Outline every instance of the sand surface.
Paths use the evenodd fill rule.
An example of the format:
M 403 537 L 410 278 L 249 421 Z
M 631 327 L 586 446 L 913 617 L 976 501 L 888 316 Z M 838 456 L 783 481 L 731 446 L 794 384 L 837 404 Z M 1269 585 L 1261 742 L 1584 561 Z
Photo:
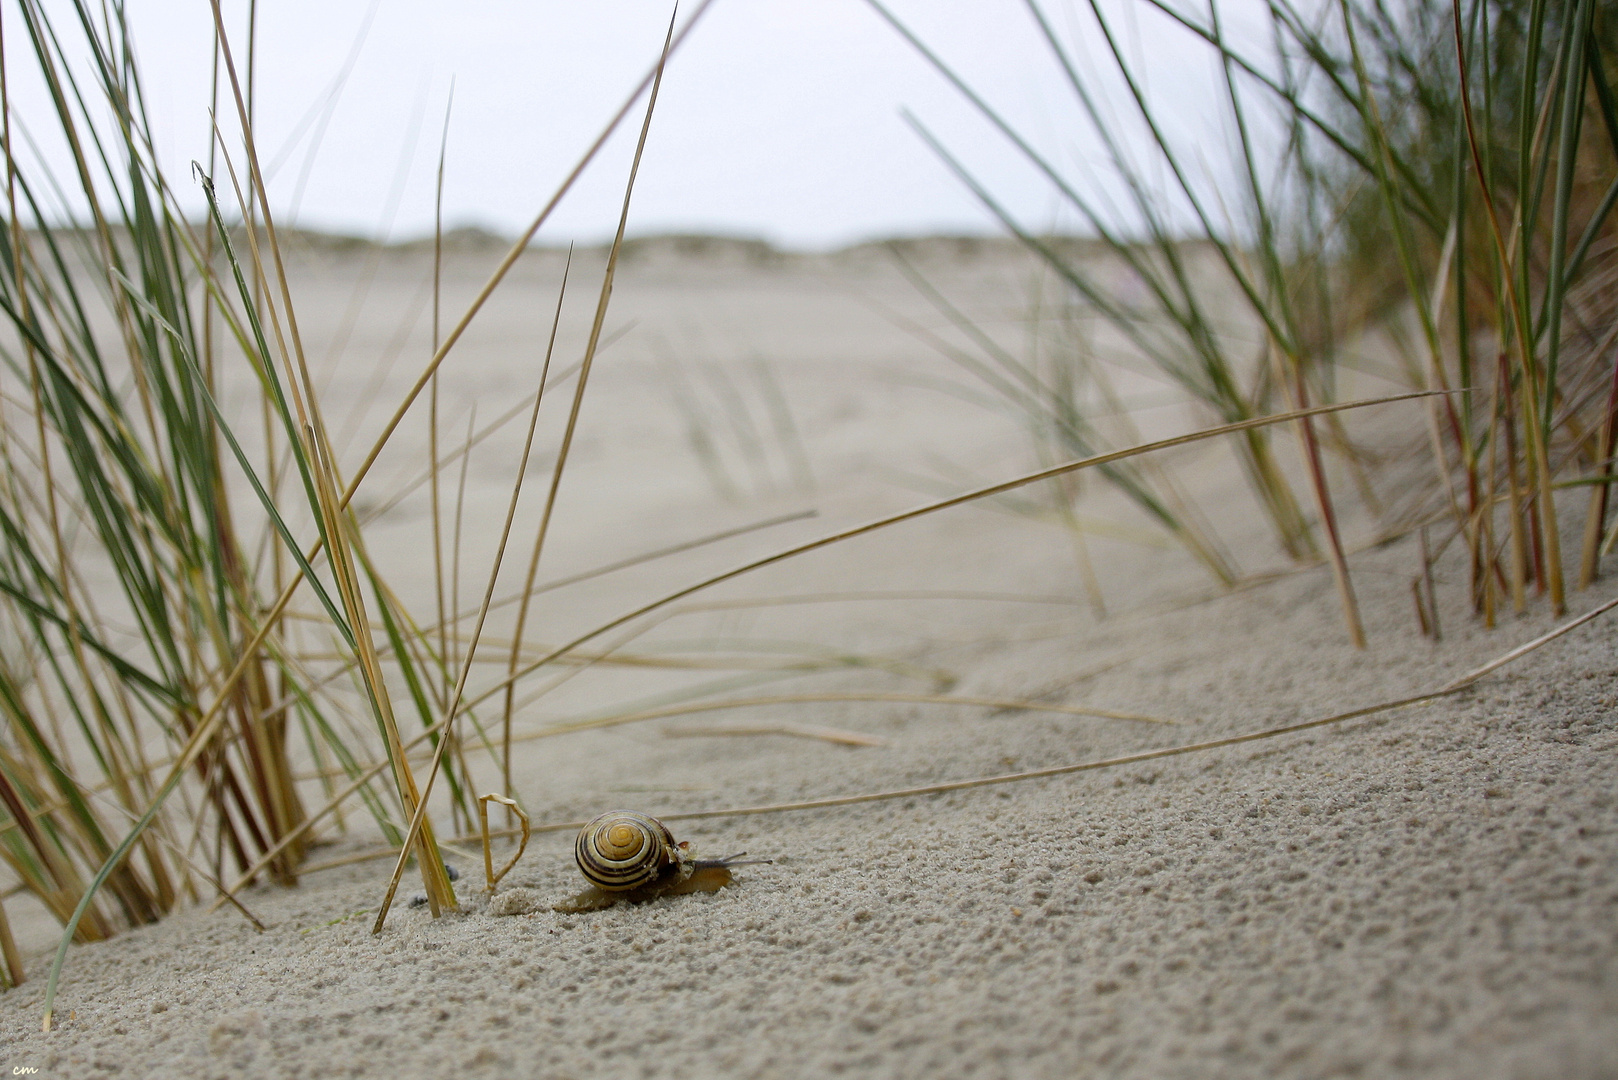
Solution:
M 769 856 L 725 891 L 565 917 L 548 908 L 580 886 L 564 831 L 537 835 L 490 909 L 470 846 L 454 853 L 464 911 L 439 919 L 400 903 L 380 937 L 369 933 L 391 863 L 371 860 L 307 875 L 299 889 L 251 888 L 242 899 L 269 928 L 258 934 L 235 911 L 195 908 L 69 955 L 52 1034 L 37 1031 L 53 923 L 11 900 L 32 978 L 0 999 L 0 1069 L 46 1077 L 950 1077 L 1618 1077 L 1618 659 L 1611 616 L 1589 623 L 1450 698 L 1274 739 L 1068 775 L 833 808 L 671 823 L 706 853 Z M 727 583 L 624 646 L 642 658 L 709 658 L 712 670 L 598 665 L 518 711 L 520 730 L 727 683 L 733 693 L 946 694 L 1094 707 L 1179 721 L 1172 724 L 894 701 L 780 705 L 603 729 L 525 744 L 516 789 L 537 822 L 567 822 L 617 805 L 670 814 L 867 793 L 1084 762 L 1259 730 L 1432 690 L 1556 626 L 1543 605 L 1485 631 L 1467 610 L 1464 569 L 1453 547 L 1437 565 L 1443 641 L 1422 637 L 1411 607 L 1412 541 L 1370 547 L 1372 516 L 1352 514 L 1353 568 L 1371 643 L 1363 653 L 1347 646 L 1329 570 L 1308 568 L 1225 593 L 1116 495 L 1090 481 L 1079 507 L 1095 588 L 1087 589 L 1073 538 L 1037 496 L 952 510 Z M 541 579 L 811 507 L 820 514 L 547 594 L 529 634 L 546 643 L 775 548 L 1038 465 L 1025 425 L 963 392 L 982 389 L 897 317 L 961 346 L 960 335 L 877 250 L 791 258 L 740 245 L 648 245 L 623 267 Z M 312 354 L 337 356 L 327 404 L 352 468 L 427 355 L 422 251 L 303 250 L 295 288 Z M 493 419 L 533 389 L 563 257 L 529 256 L 445 368 L 445 428 Z M 1005 246 L 932 243 L 910 253 L 931 281 L 1010 351 L 1033 349 L 1059 318 L 1029 319 L 1041 274 Z M 426 489 L 387 507 L 422 466 L 423 428 L 409 425 L 378 465 L 371 544 L 397 589 L 424 613 L 434 604 Z M 1227 450 L 1210 444 L 1165 458 L 1247 573 L 1285 569 Z M 520 421 L 482 443 L 468 466 L 461 608 L 481 592 L 521 439 Z M 1158 436 L 1209 422 L 1090 328 L 1141 433 Z M 576 361 L 596 295 L 599 252 L 578 258 L 556 365 Z M 780 735 L 670 736 L 669 731 L 810 723 L 879 737 L 882 746 L 850 746 Z M 499 254 L 470 245 L 452 253 L 445 311 L 457 312 Z M 352 832 L 313 852 L 317 862 L 372 850 L 375 839 L 352 814 Z M 1421 420 L 1412 412 L 1354 422 L 1388 448 Z M 531 534 L 547 471 L 536 466 L 518 528 Z M 566 411 L 558 397 L 540 427 L 547 467 Z M 1618 595 L 1610 579 L 1570 600 L 1575 615 Z

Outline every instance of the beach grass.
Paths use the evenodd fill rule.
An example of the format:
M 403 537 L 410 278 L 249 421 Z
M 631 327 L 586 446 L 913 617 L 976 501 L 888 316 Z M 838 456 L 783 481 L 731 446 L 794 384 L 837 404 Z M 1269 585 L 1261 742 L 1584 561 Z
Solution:
M 1613 272 L 1618 118 L 1606 73 L 1618 59 L 1611 23 L 1591 0 L 1361 6 L 1350 0 L 1309 12 L 1276 0 L 1266 9 L 1273 53 L 1243 52 L 1227 35 L 1216 4 L 1200 14 L 1145 0 L 1163 22 L 1206 43 L 1222 76 L 1240 199 L 1214 196 L 1162 122 L 1103 5 L 1087 11 L 1131 110 L 1126 121 L 1106 108 L 1045 7 L 1027 10 L 1131 200 L 1122 218 L 1084 191 L 885 8 L 871 3 L 1049 179 L 1145 299 L 1124 303 L 1084 260 L 1014 217 L 919 119 L 915 130 L 1059 282 L 1204 410 L 1201 430 L 1122 446 L 1103 438 L 1088 407 L 1081 355 L 1039 367 L 995 342 L 899 253 L 902 271 L 973 350 L 943 351 L 1047 438 L 1041 468 L 805 540 L 661 592 L 556 643 L 531 637 L 531 603 L 545 591 L 805 517 L 783 514 L 544 583 L 539 568 L 606 321 L 636 173 L 666 62 L 709 5 L 670 25 L 662 55 L 451 327 L 441 318 L 442 222 L 434 232 L 432 355 L 357 468 L 342 465 L 307 358 L 230 31 L 215 3 L 220 128 L 194 178 L 207 194 L 207 220 L 189 220 L 157 157 L 122 14 L 74 0 L 70 21 L 25 0 L 16 26 L 55 107 L 50 130 L 70 149 L 71 175 L 50 172 L 24 146 L 0 67 L 7 216 L 0 294 L 8 328 L 0 348 L 0 613 L 0 858 L 65 928 L 46 996 L 46 1017 L 70 942 L 98 940 L 201 899 L 226 901 L 254 882 L 297 883 L 317 829 L 358 796 L 397 863 L 372 925 L 378 933 L 412 859 L 433 916 L 458 907 L 432 817 L 440 774 L 455 841 L 482 844 L 495 887 L 486 803 L 498 800 L 530 830 L 511 781 L 514 745 L 563 733 L 710 711 L 846 701 L 1048 711 L 1135 724 L 1176 719 L 1016 698 L 951 694 L 952 676 L 899 658 L 754 642 L 721 658 L 629 651 L 651 629 L 694 609 L 697 594 L 768 567 L 926 516 L 1094 473 L 1115 486 L 1227 587 L 1242 578 L 1220 541 L 1153 460 L 1176 448 L 1220 439 L 1232 446 L 1277 548 L 1298 565 L 1330 565 L 1350 642 L 1364 646 L 1335 479 L 1366 468 L 1341 419 L 1360 408 L 1424 409 L 1430 466 L 1379 536 L 1434 529 L 1414 590 L 1423 625 L 1439 633 L 1431 565 L 1451 542 L 1469 552 L 1469 601 L 1486 623 L 1538 595 L 1560 617 L 1569 587 L 1555 498 L 1589 497 L 1576 581 L 1588 585 L 1616 534 L 1607 508 L 1618 419 Z M 528 397 L 453 448 L 440 443 L 439 368 L 582 171 L 646 93 L 641 135 L 581 361 L 555 376 L 547 348 Z M 431 503 L 434 616 L 410 611 L 371 554 L 354 495 L 422 396 L 430 434 L 420 477 Z M 527 415 L 500 543 L 473 605 L 462 605 L 460 538 L 470 455 L 486 436 Z M 722 676 L 672 693 L 518 732 L 514 716 L 598 664 L 659 666 Z M 1306 730 L 1455 693 L 1499 666 L 1495 663 L 1429 693 L 1214 741 L 973 780 L 708 813 L 746 814 L 859 803 L 1106 767 Z M 519 589 L 497 590 L 547 391 L 570 377 L 572 398 Z M 931 684 L 927 691 L 755 692 L 773 677 L 856 665 Z M 1372 336 L 1408 352 L 1408 388 L 1363 398 L 1342 393 L 1348 358 Z M 758 384 L 790 481 L 804 491 L 814 475 L 778 386 L 765 375 Z M 1238 343 L 1187 253 L 1208 251 L 1261 340 Z M 719 403 L 741 457 L 766 438 L 729 386 Z M 8 986 L 26 977 L 0 901 L 0 959 Z M 510 636 L 484 638 L 489 612 L 516 606 Z M 1283 467 L 1274 428 L 1295 433 L 1299 468 Z M 246 424 L 222 407 L 228 393 L 252 397 Z M 473 670 L 493 663 L 505 674 L 472 687 Z M 686 418 L 704 432 L 716 421 L 693 404 Z M 1173 178 L 1170 196 L 1147 181 L 1149 168 Z
M 1047 155 L 879 0 L 869 4 L 1033 166 L 1113 261 L 1130 269 L 1145 299 L 1130 305 L 1109 288 L 1098 259 L 1077 258 L 1012 213 L 919 118 L 914 129 L 994 216 L 1069 285 L 1077 299 L 1217 419 L 1228 421 L 1335 399 L 1352 354 L 1369 340 L 1390 341 L 1405 355 L 1408 385 L 1455 393 L 1427 403 L 1433 483 L 1391 523 L 1394 533 L 1441 521 L 1470 550 L 1472 606 L 1491 624 L 1504 602 L 1521 612 L 1532 590 L 1561 614 L 1567 589 L 1554 493 L 1569 481 L 1591 486 L 1578 581 L 1594 580 L 1599 552 L 1613 543 L 1607 515 L 1613 424 L 1613 252 L 1618 134 L 1608 73 L 1618 55 L 1618 28 L 1598 5 L 1420 0 L 1393 6 L 1346 1 L 1310 6 L 1275 0 L 1264 7 L 1262 32 L 1233 38 L 1219 3 L 1196 8 L 1157 0 L 1138 5 L 1145 33 L 1181 33 L 1204 45 L 1221 78 L 1224 147 L 1176 139 L 1122 38 L 1116 9 L 1091 0 L 1073 26 L 1101 46 L 1102 63 L 1080 63 L 1075 39 L 1056 30 L 1053 7 L 1025 0 L 1025 8 L 1126 202 L 1116 209 L 1102 188 Z M 1360 455 L 1335 421 L 1296 425 L 1311 514 L 1306 514 L 1262 430 L 1241 443 L 1246 476 L 1282 550 L 1295 560 L 1331 562 L 1350 639 L 1364 645 L 1328 463 L 1360 476 Z M 1068 391 L 1082 379 L 1030 381 L 1015 359 L 990 348 L 962 362 L 1042 428 L 1056 415 L 1084 414 Z M 1237 334 L 1213 297 L 1233 292 L 1259 341 Z M 1186 253 L 1198 244 L 1215 255 L 1222 274 L 1190 273 Z M 1174 534 L 1181 520 L 1153 513 Z M 1217 578 L 1231 571 L 1204 557 Z

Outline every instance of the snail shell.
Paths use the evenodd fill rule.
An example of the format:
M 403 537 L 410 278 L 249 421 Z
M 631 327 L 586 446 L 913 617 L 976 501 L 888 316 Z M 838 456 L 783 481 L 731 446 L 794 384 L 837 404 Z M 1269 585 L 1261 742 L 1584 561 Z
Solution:
M 678 873 L 682 866 L 681 852 L 668 828 L 655 818 L 631 811 L 617 810 L 600 815 L 584 825 L 575 842 L 575 857 L 582 874 L 596 887 L 607 892 L 619 892 L 642 888 L 667 875 Z
M 688 853 L 688 844 L 677 843 L 666 826 L 656 819 L 640 813 L 618 810 L 601 815 L 584 825 L 575 843 L 575 859 L 591 887 L 553 906 L 553 910 L 567 915 L 598 911 L 624 901 L 639 903 L 667 896 L 715 892 L 733 883 L 732 867 L 766 862 L 770 859 L 744 860 L 745 852 L 717 859 L 693 859 Z

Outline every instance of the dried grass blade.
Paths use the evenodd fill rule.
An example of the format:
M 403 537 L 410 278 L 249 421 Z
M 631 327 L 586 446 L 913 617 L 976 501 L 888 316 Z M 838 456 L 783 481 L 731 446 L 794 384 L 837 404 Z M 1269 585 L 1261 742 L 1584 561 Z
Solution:
M 444 708 L 450 691 L 444 573 L 442 515 L 440 503 L 439 398 L 438 375 L 435 371 L 430 382 L 428 436 L 430 495 L 430 514 L 433 524 L 434 578 L 439 637 L 439 655 L 442 668 L 437 697 L 440 710 Z M 442 210 L 445 164 L 454 86 L 452 81 L 446 108 L 435 187 L 432 292 L 432 348 L 435 354 L 440 346 L 443 223 Z
M 784 736 L 804 738 L 857 747 L 886 747 L 890 740 L 876 736 L 816 725 L 780 724 L 779 725 L 722 727 L 689 727 L 664 729 L 661 734 L 666 738 L 747 736 Z
M 769 695 L 714 701 L 704 701 L 554 724 L 516 736 L 513 741 L 525 741 L 588 730 L 699 713 L 790 704 L 822 704 L 854 702 L 943 705 L 1009 711 L 1041 712 L 1081 717 L 1177 726 L 1181 721 L 1137 713 L 1044 703 L 1035 701 L 966 696 L 890 693 L 824 693 Z
M 943 793 L 1128 765 L 1279 737 L 1400 709 L 1429 703 L 1466 689 L 1494 671 L 1618 607 L 1617 597 L 1594 609 L 1432 691 L 1302 721 L 1216 739 L 1066 765 L 902 789 L 795 802 L 712 811 L 658 813 L 659 820 L 670 821 L 746 816 L 841 806 Z M 581 822 L 534 825 L 533 831 L 559 831 L 580 826 Z
M 689 812 L 658 812 L 657 817 L 665 822 L 749 816 L 818 809 L 923 796 L 1125 766 L 1187 754 L 1265 740 L 1436 701 L 1469 688 L 1484 677 L 1618 607 L 1616 597 L 1432 691 L 1365 706 L 1303 721 L 1206 741 L 1151 750 L 1116 757 L 909 788 L 775 804 Z M 573 831 L 584 825 L 582 821 L 540 823 L 530 827 L 532 833 Z
M 638 85 L 563 181 L 544 207 L 513 245 L 456 325 L 452 328 L 415 384 L 405 397 L 358 469 L 343 496 L 343 506 L 348 504 L 403 418 L 446 357 L 553 211 L 649 86 L 654 85 L 668 56 L 672 57 L 715 0 L 701 0 L 687 22 L 668 42 L 666 53 Z
M 1230 434 L 1243 433 L 1280 423 L 1377 405 L 1424 399 L 1442 391 L 1419 391 L 1383 397 L 1324 405 L 1231 423 L 1058 465 L 890 516 L 780 551 L 687 586 L 598 626 L 531 663 L 485 693 L 501 690 L 506 682 L 522 678 L 601 635 L 695 593 L 796 556 L 947 509 L 1000 494 L 1077 471 Z
M 445 736 L 438 743 L 425 782 L 423 800 L 415 809 L 400 857 L 372 928 L 373 935 L 381 932 L 402 874 L 412 838 L 427 833 L 426 816 L 427 800 L 440 769 L 444 749 L 452 739 L 453 723 L 473 664 L 475 652 L 492 597 L 515 511 L 522 478 L 520 473 L 513 492 L 506 521 L 466 660 L 446 711 Z M 600 298 L 580 379 L 580 391 L 584 385 L 584 374 L 598 344 L 611 292 L 615 267 L 622 247 L 635 181 L 642 158 L 666 64 L 674 43 L 676 10 L 671 18 L 661 59 L 654 75 L 644 120 L 631 167 L 616 235 L 609 257 Z M 553 502 L 563 459 L 559 457 L 550 495 Z M 570 433 L 580 405 L 580 398 L 576 395 L 569 425 Z M 536 419 L 539 401 L 536 397 L 535 410 Z
M 8 919 L 5 913 L 3 900 L 0 900 L 0 959 L 4 960 L 6 983 L 6 987 L 16 987 L 26 980 L 25 968 L 15 943 Z
M 553 471 L 551 483 L 520 598 L 517 620 L 512 639 L 507 671 L 514 669 L 521 654 L 522 639 L 540 557 L 562 473 L 567 459 L 590 369 L 599 340 L 599 331 L 604 318 L 618 246 L 615 244 L 608 266 L 601 300 L 579 375 L 572 407 Z M 527 469 L 532 442 L 537 424 L 561 318 L 573 251 L 570 246 L 536 393 L 526 441 L 517 473 L 519 488 Z M 502 717 L 502 780 L 507 794 L 512 790 L 510 745 L 511 741 L 512 693 L 508 686 Z

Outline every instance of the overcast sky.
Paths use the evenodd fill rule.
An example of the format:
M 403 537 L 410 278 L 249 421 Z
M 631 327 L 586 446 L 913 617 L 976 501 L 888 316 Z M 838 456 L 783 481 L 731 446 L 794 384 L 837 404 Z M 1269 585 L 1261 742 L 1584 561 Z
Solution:
M 446 223 L 515 233 L 524 227 L 657 56 L 672 6 L 665 0 L 276 0 L 259 4 L 256 126 L 277 212 L 303 225 L 397 239 L 430 233 L 438 145 L 453 81 L 444 200 Z M 949 145 L 1018 216 L 1038 227 L 1071 227 L 1051 187 L 863 0 L 717 0 L 669 67 L 630 216 L 632 232 L 700 231 L 752 235 L 792 246 L 824 247 L 893 234 L 996 231 L 996 223 L 900 117 L 907 108 Z M 1098 148 L 1022 0 L 889 0 L 891 8 L 1066 172 L 1106 191 Z M 189 160 L 206 157 L 212 24 L 207 0 L 127 0 L 159 149 L 173 177 L 184 178 Z M 1106 6 L 1178 135 L 1213 164 L 1226 158 L 1207 51 L 1152 17 L 1141 0 L 1107 0 Z M 638 112 L 540 235 L 551 240 L 600 238 L 614 228 Z M 1074 49 L 1103 66 L 1103 46 L 1085 26 L 1085 0 L 1039 0 Z M 16 110 L 25 122 L 45 104 L 20 75 L 19 34 L 9 34 Z M 224 7 L 234 47 L 246 54 L 246 0 L 232 0 Z M 682 23 L 698 5 L 684 0 Z

